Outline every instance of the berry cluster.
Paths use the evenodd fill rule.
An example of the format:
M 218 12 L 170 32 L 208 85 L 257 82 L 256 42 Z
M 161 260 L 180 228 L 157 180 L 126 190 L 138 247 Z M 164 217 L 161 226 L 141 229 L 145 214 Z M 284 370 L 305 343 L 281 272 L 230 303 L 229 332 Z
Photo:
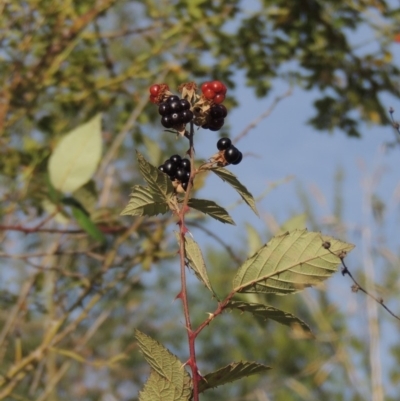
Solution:
M 238 164 L 242 161 L 243 156 L 241 152 L 233 145 L 230 139 L 226 137 L 223 137 L 218 140 L 217 145 L 218 150 L 223 151 L 223 154 L 226 161 L 229 164 L 237 165 Z
M 225 106 L 221 104 L 215 104 L 210 107 L 210 108 L 206 123 L 202 126 L 202 128 L 211 130 L 212 131 L 217 131 L 221 129 L 224 124 L 224 119 L 227 115 L 228 114 L 227 110 Z
M 206 99 L 211 100 L 216 104 L 220 104 L 224 101 L 227 90 L 226 86 L 221 82 L 219 81 L 209 81 L 211 82 L 206 82 L 202 84 L 201 89 L 203 94 Z
M 193 113 L 190 109 L 190 103 L 185 99 L 181 99 L 177 96 L 173 95 L 167 98 L 166 101 L 159 104 L 159 113 L 162 117 L 161 120 L 161 124 L 166 128 L 171 128 L 183 124 L 189 123 L 193 118 Z
M 173 182 L 176 180 L 181 184 L 182 188 L 186 191 L 189 181 L 191 168 L 190 164 L 190 160 L 185 158 L 182 159 L 180 155 L 173 155 L 160 166 L 158 168 L 163 172 L 167 174 Z

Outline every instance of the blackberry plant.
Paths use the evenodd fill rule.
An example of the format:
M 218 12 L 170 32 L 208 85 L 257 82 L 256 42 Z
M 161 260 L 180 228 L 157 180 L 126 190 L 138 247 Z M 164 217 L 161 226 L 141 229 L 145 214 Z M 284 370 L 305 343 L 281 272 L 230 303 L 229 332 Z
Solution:
M 206 264 L 199 246 L 189 233 L 190 211 L 195 209 L 225 224 L 235 224 L 226 209 L 211 200 L 193 198 L 193 185 L 199 175 L 209 172 L 215 174 L 234 189 L 254 213 L 258 215 L 255 199 L 245 186 L 225 166 L 239 164 L 243 158 L 243 154 L 228 137 L 222 137 L 215 143 L 218 151 L 204 162 L 198 163 L 195 158 L 194 146 L 195 138 L 201 134 L 201 128 L 217 132 L 223 125 L 228 113 L 226 107 L 221 104 L 225 98 L 227 88 L 219 80 L 201 84 L 201 95 L 197 90 L 197 85 L 192 82 L 181 85 L 178 89 L 180 95 L 173 94 L 165 83 L 150 86 L 150 101 L 158 105 L 162 125 L 176 134 L 179 139 L 188 141 L 188 149 L 185 155 L 173 154 L 158 168 L 151 164 L 137 151 L 137 156 L 140 172 L 147 185 L 134 185 L 129 203 L 121 214 L 136 216 L 152 216 L 169 213 L 176 215 L 179 229 L 176 233 L 181 283 L 180 291 L 176 297 L 182 301 L 188 344 L 188 359 L 181 361 L 155 339 L 137 330 L 136 337 L 140 348 L 151 369 L 151 374 L 139 396 L 139 401 L 198 401 L 203 392 L 253 374 L 266 372 L 271 368 L 263 362 L 249 361 L 234 362 L 213 372 L 200 372 L 196 355 L 196 338 L 214 319 L 219 318 L 224 311 L 236 309 L 262 319 L 270 319 L 280 324 L 297 327 L 307 335 L 312 336 L 310 327 L 295 315 L 271 305 L 249 302 L 242 295 L 248 293 L 290 295 L 322 282 L 336 272 L 346 254 L 353 249 L 353 245 L 319 233 L 302 230 L 295 230 L 272 238 L 241 265 L 233 276 L 231 285 L 225 294 L 217 294 L 208 276 Z M 186 269 L 192 269 L 215 301 L 215 310 L 195 328 L 192 323 L 189 307 Z

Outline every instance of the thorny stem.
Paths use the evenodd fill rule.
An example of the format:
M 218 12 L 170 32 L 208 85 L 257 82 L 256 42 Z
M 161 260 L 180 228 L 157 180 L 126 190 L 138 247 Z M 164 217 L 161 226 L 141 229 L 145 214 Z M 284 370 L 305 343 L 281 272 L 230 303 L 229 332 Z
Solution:
M 187 211 L 190 192 L 193 186 L 193 179 L 195 174 L 194 163 L 194 147 L 193 143 L 194 129 L 193 121 L 190 124 L 190 132 L 186 134 L 186 135 L 189 140 L 189 153 L 191 164 L 191 173 L 186 193 L 178 217 L 179 217 L 180 235 L 180 245 L 179 243 L 181 282 L 181 290 L 178 296 L 182 301 L 184 310 L 185 322 L 188 337 L 189 347 L 189 359 L 187 363 L 190 367 L 192 371 L 193 391 L 193 401 L 199 401 L 199 393 L 198 384 L 201 379 L 197 367 L 195 348 L 195 340 L 196 336 L 192 329 L 190 317 L 186 283 L 186 273 L 185 250 L 185 235 L 187 231 L 185 224 L 185 214 Z

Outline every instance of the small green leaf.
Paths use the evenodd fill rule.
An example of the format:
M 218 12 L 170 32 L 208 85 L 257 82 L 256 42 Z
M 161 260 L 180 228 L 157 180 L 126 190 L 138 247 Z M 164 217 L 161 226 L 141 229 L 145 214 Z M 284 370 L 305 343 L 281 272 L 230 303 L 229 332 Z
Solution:
M 88 122 L 76 128 L 65 135 L 55 148 L 50 157 L 48 165 L 48 170 L 51 182 L 54 188 L 64 193 L 73 192 L 90 180 L 95 172 L 101 156 L 102 148 L 101 123 L 101 115 L 99 114 Z
M 143 389 L 139 394 L 139 401 L 189 401 L 191 397 L 191 391 L 186 391 L 183 393 L 176 392 L 175 387 L 171 385 L 168 381 L 153 370 L 150 375 Z M 187 387 L 190 389 L 190 382 Z
M 155 372 L 157 376 L 151 375 L 149 381 L 151 382 L 145 386 L 145 394 L 141 397 L 150 397 L 151 394 L 160 395 L 165 394 L 166 398 L 141 398 L 142 401 L 148 400 L 153 401 L 157 400 L 168 401 L 189 400 L 192 390 L 190 376 L 179 359 L 159 343 L 150 337 L 141 332 L 136 329 L 135 335 L 141 350 L 145 358 Z
M 295 328 L 299 327 L 305 332 L 311 333 L 311 329 L 305 322 L 293 315 L 287 312 L 278 309 L 271 306 L 254 303 L 249 303 L 241 301 L 231 301 L 227 304 L 227 308 L 233 309 L 237 309 L 243 312 L 249 312 L 255 316 L 264 319 L 264 320 L 269 319 L 273 320 L 281 324 Z
M 240 362 L 238 363 L 233 363 L 222 368 L 214 372 L 208 374 L 204 376 L 203 380 L 199 384 L 199 392 L 204 392 L 205 390 L 229 383 L 251 375 L 265 372 L 271 368 L 267 366 L 253 362 Z
M 212 201 L 208 200 L 198 199 L 193 198 L 189 200 L 188 205 L 190 207 L 200 211 L 221 222 L 230 224 L 235 225 L 234 221 L 232 219 L 226 210 Z
M 102 243 L 106 242 L 105 236 L 99 229 L 91 220 L 89 215 L 81 208 L 75 206 L 71 206 L 72 213 L 76 221 L 82 229 L 83 229 L 93 238 L 98 241 Z
M 248 259 L 239 269 L 233 281 L 234 292 L 273 293 L 283 295 L 293 293 L 317 284 L 329 278 L 336 270 L 341 261 L 337 255 L 342 252 L 349 253 L 355 246 L 324 235 L 317 232 L 309 232 L 305 230 L 296 230 L 290 233 L 274 237 L 255 254 Z M 323 248 L 324 242 L 330 242 L 330 249 Z
M 210 170 L 218 176 L 224 181 L 231 185 L 239 194 L 246 204 L 247 203 L 257 216 L 259 216 L 253 195 L 250 193 L 244 185 L 240 183 L 236 176 L 226 169 L 221 167 L 215 167 Z
M 137 157 L 141 174 L 148 184 L 153 195 L 154 202 L 162 202 L 167 203 L 171 198 L 174 192 L 174 189 L 171 181 L 167 174 L 163 173 L 156 167 L 152 165 L 145 159 L 141 153 L 137 151 Z
M 130 200 L 128 204 L 122 212 L 121 215 L 141 216 L 145 215 L 150 216 L 167 213 L 170 210 L 168 204 L 163 201 L 160 201 L 158 196 L 154 196 L 154 195 L 148 187 L 144 187 L 139 185 L 134 185 Z M 157 201 L 154 199 L 156 197 Z
M 185 255 L 188 260 L 190 266 L 193 270 L 198 279 L 203 282 L 208 289 L 213 293 L 214 293 L 210 282 L 201 250 L 198 244 L 189 236 L 185 236 Z M 180 240 L 180 233 L 175 232 L 178 244 Z

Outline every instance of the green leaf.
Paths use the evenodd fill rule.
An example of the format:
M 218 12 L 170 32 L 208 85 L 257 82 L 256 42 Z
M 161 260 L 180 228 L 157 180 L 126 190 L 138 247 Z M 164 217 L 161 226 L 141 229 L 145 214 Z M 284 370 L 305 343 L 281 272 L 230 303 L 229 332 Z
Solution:
M 255 254 L 248 259 L 239 269 L 233 281 L 234 292 L 247 292 L 274 293 L 282 295 L 293 293 L 301 290 L 309 286 L 315 285 L 329 278 L 336 270 L 341 261 L 337 254 L 351 251 L 355 246 L 324 235 L 317 232 L 309 232 L 305 230 L 296 230 L 290 233 L 274 237 Z M 330 249 L 324 249 L 323 242 L 330 242 Z
M 207 214 L 215 219 L 224 223 L 235 225 L 234 221 L 232 219 L 226 210 L 212 201 L 208 200 L 198 199 L 193 198 L 188 201 L 188 206 L 195 209 Z
M 75 206 L 71 206 L 72 213 L 75 219 L 79 226 L 83 229 L 93 238 L 97 241 L 104 243 L 106 242 L 106 237 L 99 229 L 91 220 L 90 216 L 81 208 Z
M 185 255 L 188 260 L 190 266 L 199 280 L 203 282 L 208 289 L 213 293 L 214 293 L 210 282 L 201 250 L 198 244 L 189 236 L 185 236 Z M 178 244 L 180 240 L 180 233 L 175 232 Z
M 141 174 L 148 184 L 153 195 L 153 198 L 155 202 L 165 203 L 169 201 L 174 193 L 174 189 L 171 181 L 167 174 L 163 173 L 157 168 L 152 165 L 145 159 L 141 153 L 137 151 L 137 157 Z
M 154 371 L 152 371 L 143 389 L 139 394 L 139 401 L 189 401 L 191 398 L 191 391 L 186 391 L 183 393 L 177 392 L 174 386 L 170 384 L 167 380 Z
M 167 213 L 170 209 L 167 203 L 159 200 L 159 197 L 154 195 L 148 187 L 145 187 L 138 185 L 133 186 L 133 191 L 130 196 L 130 200 L 128 204 L 122 212 L 121 215 L 141 216 L 145 215 L 150 216 Z M 154 199 L 156 197 L 157 201 Z
M 229 383 L 251 375 L 265 372 L 271 368 L 267 366 L 253 362 L 240 362 L 236 363 L 232 363 L 214 372 L 208 374 L 204 376 L 203 380 L 199 384 L 199 392 L 203 392 L 208 389 Z
M 141 350 L 146 360 L 158 376 L 151 375 L 149 381 L 146 385 L 142 397 L 148 397 L 140 399 L 143 401 L 148 400 L 150 401 L 161 400 L 165 401 L 170 400 L 189 400 L 192 390 L 190 376 L 182 364 L 177 357 L 159 343 L 150 337 L 136 329 L 135 335 Z M 151 394 L 158 395 L 164 395 L 168 398 L 148 398 Z
M 95 172 L 102 153 L 101 118 L 101 114 L 99 114 L 86 123 L 76 128 L 65 135 L 55 148 L 50 157 L 48 165 L 48 171 L 52 185 L 58 190 L 64 193 L 73 192 L 90 180 Z
M 284 325 L 289 326 L 295 329 L 300 328 L 305 332 L 311 333 L 310 327 L 303 321 L 290 313 L 280 310 L 271 306 L 261 304 L 253 303 L 249 303 L 241 301 L 230 301 L 226 307 L 232 309 L 237 309 L 243 312 L 249 312 L 255 316 L 264 320 L 269 319 L 276 321 L 276 322 Z
M 239 194 L 246 204 L 247 203 L 257 216 L 259 216 L 253 196 L 247 189 L 244 185 L 240 183 L 236 176 L 226 169 L 221 167 L 215 167 L 210 170 L 218 176 L 224 181 L 231 185 Z

